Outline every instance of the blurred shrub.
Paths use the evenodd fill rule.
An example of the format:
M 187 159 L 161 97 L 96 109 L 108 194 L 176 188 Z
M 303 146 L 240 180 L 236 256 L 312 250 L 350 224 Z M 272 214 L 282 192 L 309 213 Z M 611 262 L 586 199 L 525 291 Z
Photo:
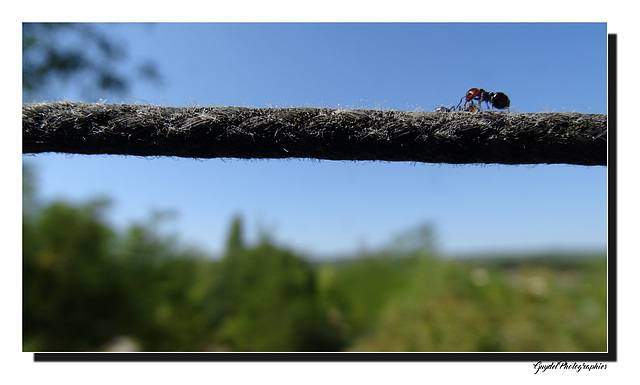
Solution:
M 373 330 L 360 336 L 349 349 L 353 351 L 435 351 L 439 352 L 482 351 L 606 351 L 606 269 L 602 259 L 591 261 L 587 259 L 573 270 L 558 270 L 546 263 L 536 266 L 521 266 L 507 269 L 478 267 L 478 263 L 470 264 L 447 261 L 420 261 L 411 269 L 412 285 L 385 303 Z
M 25 338 L 25 345 L 34 350 L 89 350 L 108 338 L 124 324 L 125 320 L 118 315 L 121 309 L 126 307 L 127 298 L 122 286 L 117 269 L 109 258 L 114 235 L 101 219 L 102 202 L 94 202 L 78 207 L 59 202 L 46 207 L 37 217 L 25 219 L 23 223 L 23 331 Z

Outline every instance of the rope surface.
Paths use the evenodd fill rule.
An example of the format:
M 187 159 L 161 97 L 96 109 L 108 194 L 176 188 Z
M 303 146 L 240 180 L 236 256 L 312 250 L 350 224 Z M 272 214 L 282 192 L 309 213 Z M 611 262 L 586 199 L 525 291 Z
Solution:
M 607 116 L 598 114 L 562 113 L 453 112 L 449 113 L 378 110 L 348 110 L 325 108 L 168 107 L 144 105 L 116 105 L 57 102 L 23 105 L 23 153 L 57 152 L 83 154 L 113 154 L 147 156 L 171 156 L 197 158 L 308 158 L 339 160 L 374 160 L 464 164 L 473 163 L 530 164 L 553 163 L 589 165 L 607 165 Z

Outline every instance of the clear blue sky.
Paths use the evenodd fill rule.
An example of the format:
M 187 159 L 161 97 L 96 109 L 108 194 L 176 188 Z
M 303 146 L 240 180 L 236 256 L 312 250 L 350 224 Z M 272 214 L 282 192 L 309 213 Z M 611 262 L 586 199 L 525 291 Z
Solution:
M 182 242 L 220 253 L 233 215 L 243 216 L 251 240 L 259 228 L 267 229 L 278 242 L 313 256 L 333 255 L 382 246 L 397 234 L 427 222 L 433 225 L 440 251 L 447 255 L 495 251 L 567 249 L 605 249 L 607 236 L 607 168 L 559 165 L 517 166 L 489 165 L 441 165 L 402 163 L 293 160 L 205 160 L 40 154 L 22 158 L 36 167 L 41 198 L 85 201 L 96 196 L 108 196 L 114 202 L 108 218 L 122 228 L 134 220 L 144 220 L 151 210 L 174 210 L 178 215 L 164 230 L 178 234 Z M 470 87 L 508 93 L 514 112 L 565 111 L 607 114 L 607 24 L 113 24 L 100 27 L 122 43 L 129 55 L 122 68 L 147 59 L 155 61 L 164 80 L 161 86 L 135 81 L 126 97 L 105 95 L 108 103 L 147 103 L 174 106 L 213 106 L 284 107 L 295 106 L 424 110 L 457 103 Z M 72 86 L 56 90 L 56 99 L 82 100 L 78 89 Z

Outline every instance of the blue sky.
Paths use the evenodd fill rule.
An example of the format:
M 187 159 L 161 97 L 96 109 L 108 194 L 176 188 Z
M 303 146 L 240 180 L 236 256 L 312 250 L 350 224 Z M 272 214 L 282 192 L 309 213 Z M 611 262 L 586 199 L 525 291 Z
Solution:
M 279 242 L 311 256 L 327 256 L 382 246 L 398 234 L 427 222 L 433 226 L 439 250 L 445 254 L 518 250 L 581 249 L 604 249 L 606 245 L 607 168 L 560 165 L 516 166 L 492 165 L 450 165 L 378 162 L 343 162 L 304 160 L 206 160 L 41 154 L 22 158 L 36 167 L 41 198 L 83 201 L 103 195 L 114 200 L 108 219 L 122 228 L 134 220 L 145 220 L 151 210 L 174 210 L 178 215 L 164 226 L 166 231 L 177 234 L 184 243 L 220 253 L 233 215 L 243 216 L 251 240 L 260 229 L 265 229 Z M 284 107 L 295 106 L 421 110 L 429 111 L 441 105 L 456 104 L 470 87 L 508 93 L 513 112 L 564 111 L 607 113 L 606 24 L 595 24 L 112 24 L 99 27 L 121 43 L 129 54 L 121 69 L 147 59 L 154 61 L 164 79 L 160 86 L 136 81 L 126 96 L 103 95 L 109 103 L 147 103 L 171 106 L 213 106 Z M 54 99 L 83 100 L 79 89 L 71 86 L 55 89 Z

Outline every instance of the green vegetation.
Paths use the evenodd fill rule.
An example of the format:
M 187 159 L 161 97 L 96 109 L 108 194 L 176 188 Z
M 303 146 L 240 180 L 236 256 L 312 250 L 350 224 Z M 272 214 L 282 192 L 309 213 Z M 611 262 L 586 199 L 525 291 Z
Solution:
M 572 258 L 550 255 L 543 258 L 493 258 L 453 260 L 438 258 L 429 225 L 405 233 L 383 250 L 335 262 L 310 263 L 295 252 L 276 245 L 266 237 L 253 246 L 245 243 L 241 217 L 230 225 L 226 254 L 217 260 L 199 251 L 181 248 L 174 239 L 160 235 L 155 227 L 158 217 L 147 223 L 135 223 L 123 232 L 115 231 L 103 217 L 109 201 L 97 200 L 83 204 L 63 202 L 43 203 L 37 199 L 33 174 L 26 167 L 24 177 L 23 244 L 23 350 L 28 351 L 97 351 L 115 349 L 113 342 L 125 338 L 141 351 L 605 351 L 607 347 L 607 256 Z

